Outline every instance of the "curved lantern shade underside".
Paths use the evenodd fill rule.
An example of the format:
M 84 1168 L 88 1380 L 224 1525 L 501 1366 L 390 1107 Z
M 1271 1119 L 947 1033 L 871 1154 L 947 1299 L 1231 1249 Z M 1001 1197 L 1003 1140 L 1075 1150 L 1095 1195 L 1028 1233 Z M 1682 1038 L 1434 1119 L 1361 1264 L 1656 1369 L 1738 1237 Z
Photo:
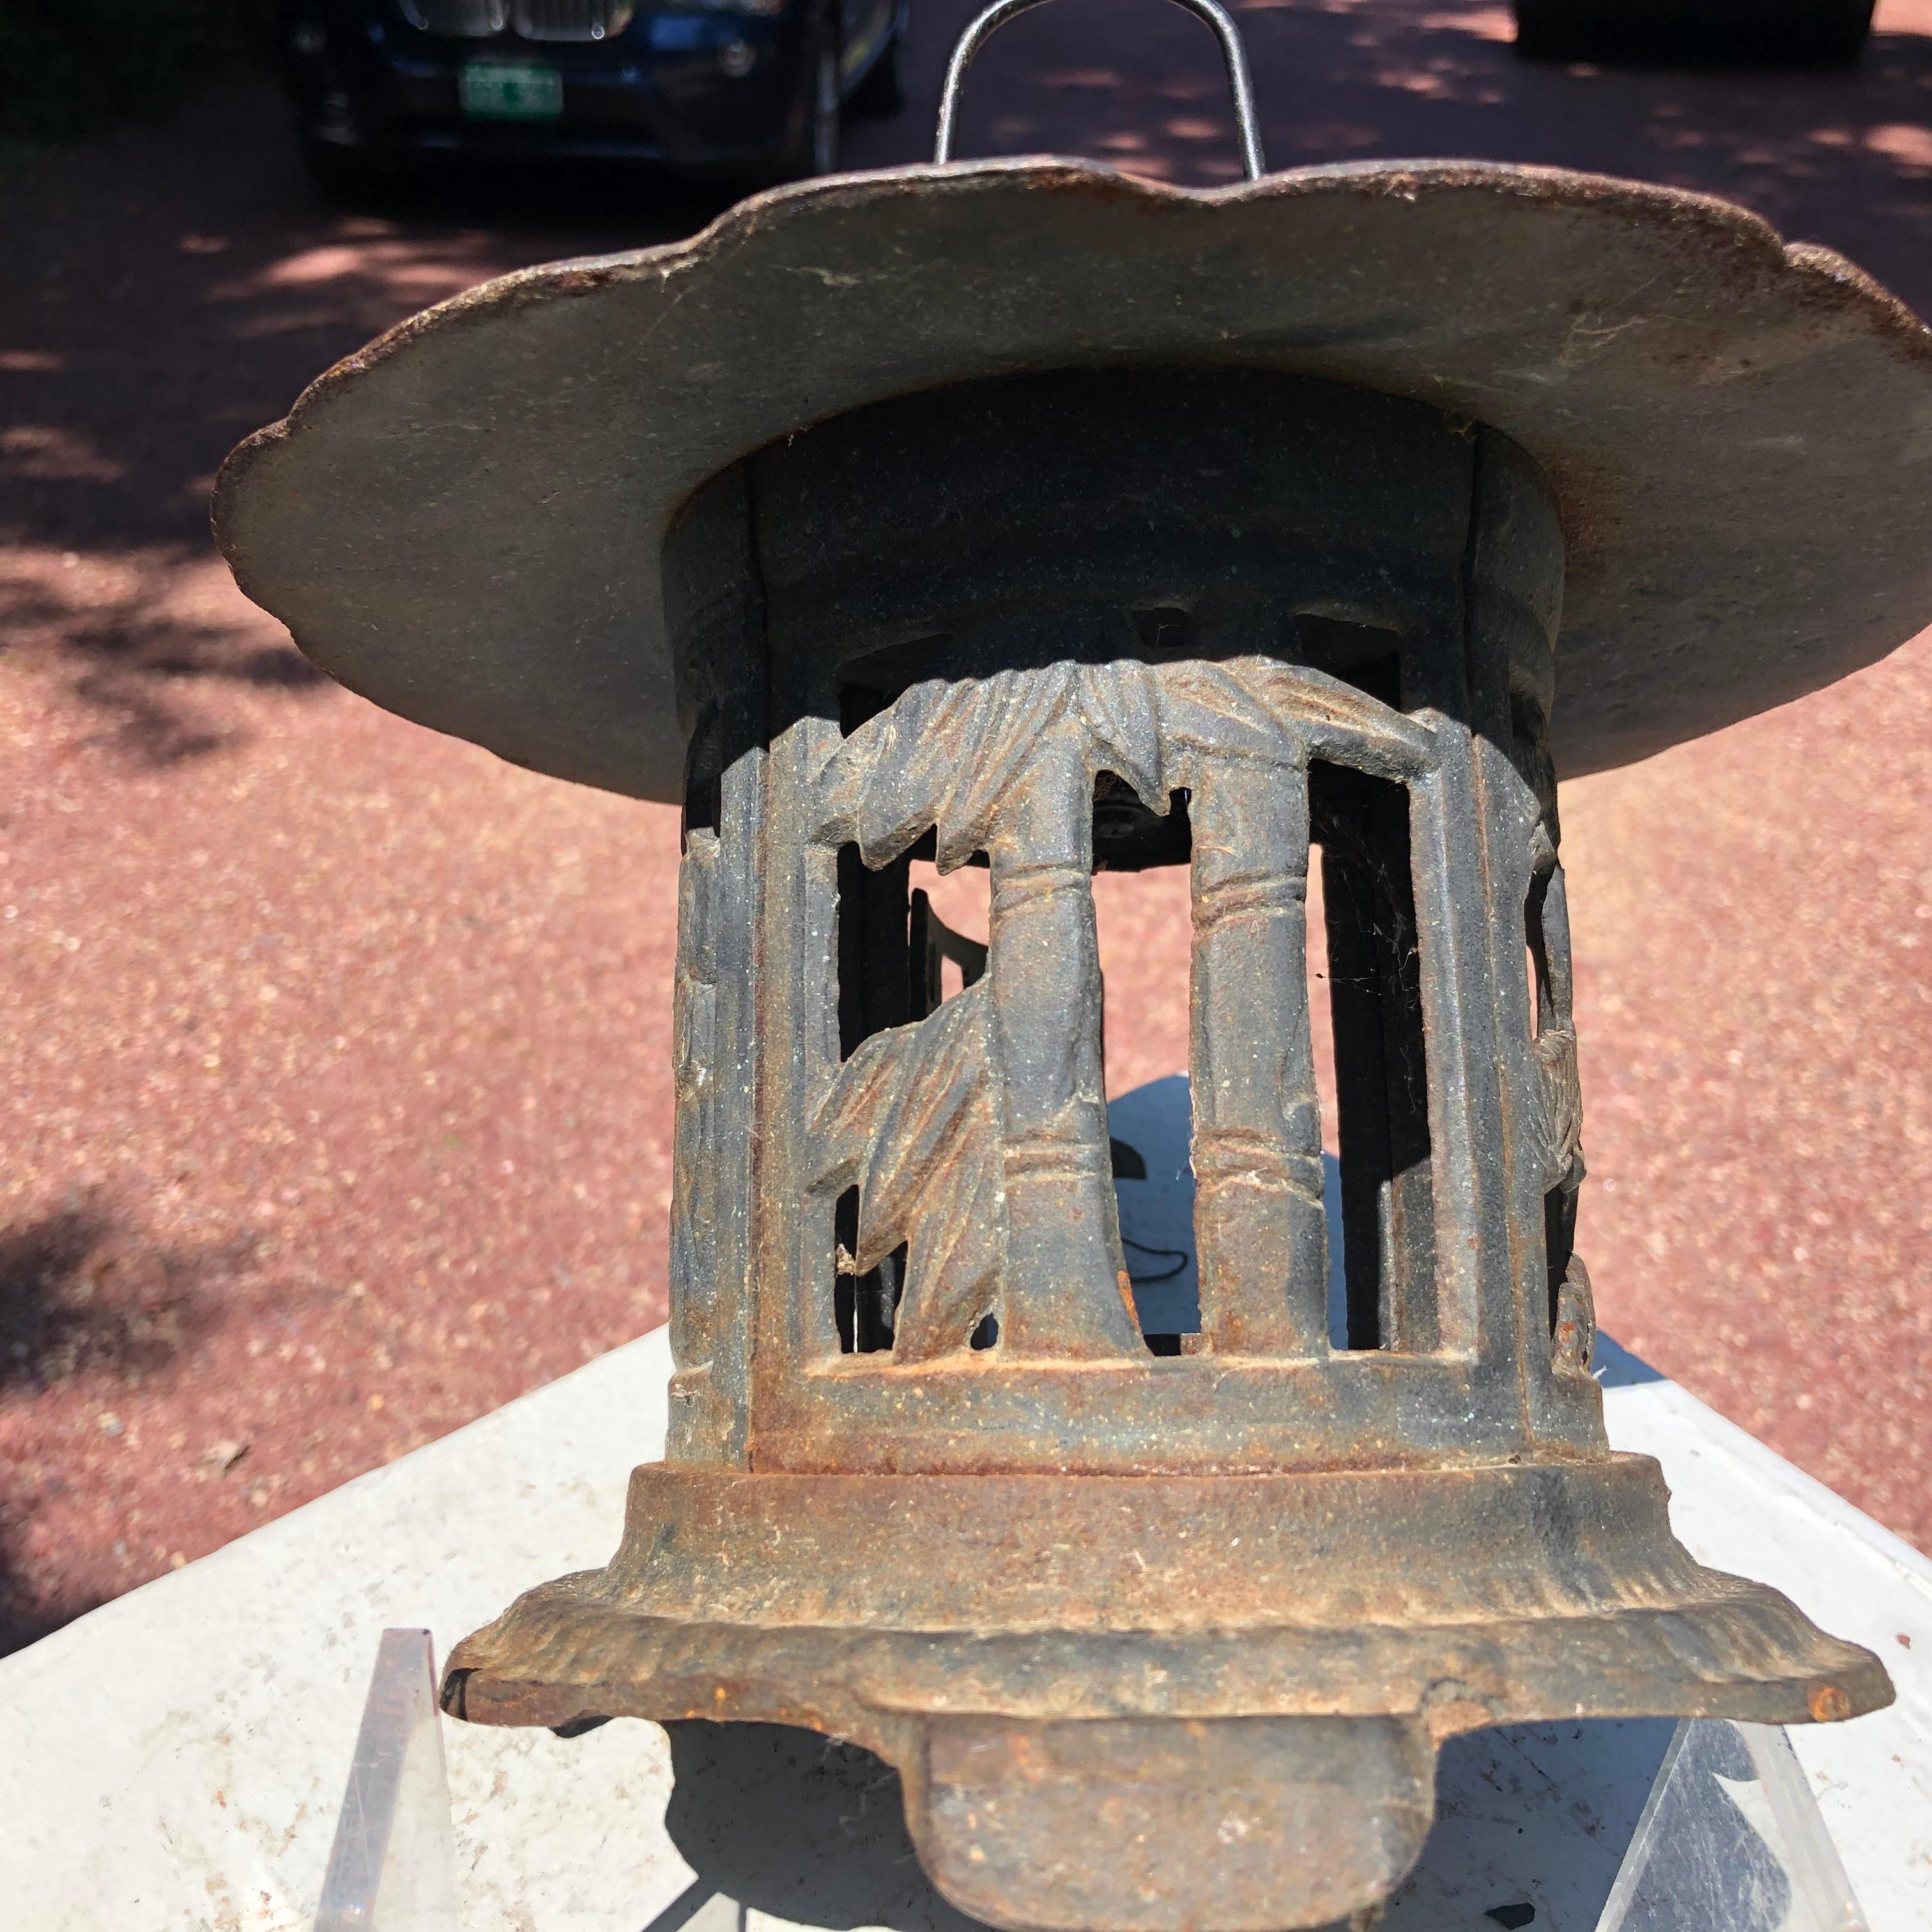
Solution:
M 226 466 L 217 492 L 217 532 L 242 584 L 330 674 L 399 713 L 556 775 L 648 798 L 677 796 L 689 717 L 678 717 L 658 560 L 664 532 L 691 493 L 749 452 L 865 403 L 993 375 L 1117 364 L 1247 368 L 1305 374 L 1413 398 L 1504 433 L 1537 460 L 1554 489 L 1569 555 L 1553 752 L 1566 775 L 1629 760 L 1801 695 L 1885 654 L 1932 612 L 1932 337 L 1890 296 L 1828 250 L 1786 246 L 1758 219 L 1704 196 L 1555 171 L 1439 162 L 1308 169 L 1207 194 L 1155 186 L 1087 163 L 1034 159 L 842 177 L 754 198 L 688 243 L 512 274 L 426 312 L 333 370 Z

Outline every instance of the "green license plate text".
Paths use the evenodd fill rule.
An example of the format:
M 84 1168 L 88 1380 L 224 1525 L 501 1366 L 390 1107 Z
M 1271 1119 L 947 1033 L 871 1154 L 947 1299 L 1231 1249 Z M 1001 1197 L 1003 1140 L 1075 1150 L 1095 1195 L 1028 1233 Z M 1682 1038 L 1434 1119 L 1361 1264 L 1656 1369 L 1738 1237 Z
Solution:
M 562 110 L 562 80 L 557 69 L 536 63 L 478 62 L 466 64 L 460 74 L 460 99 L 463 112 L 471 117 L 520 120 L 554 119 Z

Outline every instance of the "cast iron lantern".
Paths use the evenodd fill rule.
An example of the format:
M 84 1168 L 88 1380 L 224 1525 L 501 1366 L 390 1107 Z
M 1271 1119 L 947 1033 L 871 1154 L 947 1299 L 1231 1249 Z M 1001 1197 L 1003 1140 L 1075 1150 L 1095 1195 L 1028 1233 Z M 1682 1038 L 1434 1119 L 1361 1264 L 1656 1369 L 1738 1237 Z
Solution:
M 921 1860 L 960 1908 L 1010 1928 L 1276 1928 L 1340 1918 L 1384 1896 L 1412 1862 L 1430 1822 L 1436 1744 L 1468 1728 L 1574 1715 L 1719 1714 L 1777 1723 L 1852 1716 L 1889 1700 L 1883 1670 L 1763 1587 L 1699 1568 L 1670 1534 L 1657 1465 L 1606 1449 L 1574 1211 L 1583 1165 L 1554 775 L 1612 766 L 1798 696 L 1882 655 L 1932 616 L 1932 338 L 1845 262 L 1704 197 L 1553 171 L 1449 163 L 1313 168 L 1193 194 L 1072 160 L 1028 158 L 836 178 L 754 198 L 686 244 L 516 274 L 430 310 L 332 372 L 224 470 L 217 523 L 241 583 L 327 671 L 392 710 L 563 778 L 682 805 L 669 1448 L 634 1476 L 622 1549 L 607 1569 L 536 1588 L 452 1657 L 446 1700 L 471 1720 L 562 1726 L 608 1715 L 778 1720 L 856 1738 L 897 1766 Z M 1187 864 L 1198 1328 L 1144 1336 L 1122 1258 L 1100 1060 L 1094 868 Z M 1334 994 L 1347 1296 L 1332 1325 L 1304 931 L 1311 848 L 1319 848 Z M 990 868 L 989 944 L 950 935 L 908 885 L 914 859 Z

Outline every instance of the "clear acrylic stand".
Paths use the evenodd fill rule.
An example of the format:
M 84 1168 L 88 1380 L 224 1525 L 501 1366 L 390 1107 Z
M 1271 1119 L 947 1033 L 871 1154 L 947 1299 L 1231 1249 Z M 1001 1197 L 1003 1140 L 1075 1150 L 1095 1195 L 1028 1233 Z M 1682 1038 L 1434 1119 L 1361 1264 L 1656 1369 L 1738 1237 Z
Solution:
M 442 1746 L 430 1632 L 391 1628 L 382 1635 L 325 1880 L 315 1932 L 459 1932 L 454 1879 L 453 1819 Z
M 1858 1932 L 1868 1930 L 1807 1778 L 1782 1728 L 1717 1720 L 1686 1720 L 1678 1725 L 1598 1924 L 1597 1932 Z
M 1666 1727 L 1642 1722 L 1505 1728 L 1456 1742 L 1442 1760 L 1437 1822 L 1418 1868 L 1372 1922 L 1387 1932 L 1438 1932 L 1448 1923 L 1612 1932 L 1868 1932 L 1810 1785 L 1782 1729 L 1696 1719 Z M 391 1629 L 382 1636 L 326 1876 L 316 1932 L 458 1932 L 453 1825 L 428 1632 Z M 838 1804 L 824 1818 L 824 1792 L 801 1807 L 778 1761 L 798 1754 L 798 1733 L 756 1726 L 774 1766 L 769 1780 L 735 1779 L 736 1833 L 751 1824 L 760 1843 L 751 1872 L 730 1858 L 719 1864 L 698 1840 L 677 1841 L 698 1875 L 652 1932 L 742 1932 L 748 1914 L 730 1894 L 801 1876 L 814 1892 L 821 1832 L 839 1837 L 822 1849 L 837 1862 L 852 1822 Z M 893 1794 L 894 1870 L 914 1874 L 910 1891 L 884 1921 L 904 1932 L 970 1928 L 917 1876 Z M 815 1912 L 832 1926 L 856 1922 L 830 1893 L 800 1905 L 788 1894 L 785 1920 L 804 1926 Z M 877 1810 L 884 1767 L 862 1758 L 860 1810 Z M 822 1770 L 830 1747 L 802 1754 Z M 758 1820 L 742 1815 L 748 1790 Z

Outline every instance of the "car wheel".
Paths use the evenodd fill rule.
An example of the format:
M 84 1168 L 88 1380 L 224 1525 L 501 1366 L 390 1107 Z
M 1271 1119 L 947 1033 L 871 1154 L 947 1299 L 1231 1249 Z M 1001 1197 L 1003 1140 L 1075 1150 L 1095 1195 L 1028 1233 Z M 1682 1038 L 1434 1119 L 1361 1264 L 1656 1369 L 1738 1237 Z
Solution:
M 312 183 L 326 200 L 347 206 L 357 206 L 377 198 L 395 182 L 395 171 L 362 151 L 306 138 L 301 143 L 304 164 Z
M 1514 9 L 1515 26 L 1514 51 L 1520 56 L 1533 58 L 1562 58 L 1574 51 L 1579 38 L 1574 18 L 1568 17 L 1559 0 L 1515 0 Z
M 811 141 L 808 172 L 814 176 L 832 172 L 838 165 L 842 118 L 841 82 L 838 52 L 836 38 L 829 29 L 821 33 L 814 68 L 813 92 L 810 120 Z
M 832 172 L 838 165 L 842 103 L 837 38 L 830 20 L 822 17 L 813 30 L 802 66 L 800 91 L 794 109 L 791 131 L 784 160 L 778 172 L 779 180 L 806 178 Z
M 1825 65 L 1848 65 L 1856 61 L 1870 32 L 1876 0 L 1819 0 L 1805 20 L 1794 27 L 1790 37 L 1792 51 L 1799 58 Z
M 867 116 L 884 116 L 896 112 L 903 106 L 906 98 L 903 70 L 903 51 L 907 22 L 906 10 L 900 8 L 889 35 L 850 101 L 853 112 Z

